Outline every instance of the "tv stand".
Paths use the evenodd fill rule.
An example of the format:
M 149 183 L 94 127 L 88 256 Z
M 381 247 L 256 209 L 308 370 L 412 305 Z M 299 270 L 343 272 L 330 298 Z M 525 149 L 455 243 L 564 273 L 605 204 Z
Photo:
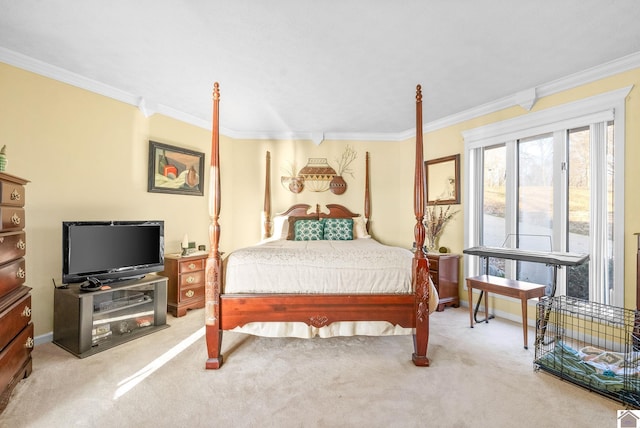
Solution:
M 67 289 L 56 288 L 54 292 L 54 327 L 53 342 L 59 346 L 80 358 L 86 357 L 167 327 L 166 320 L 167 298 L 167 278 L 156 275 L 147 275 L 141 279 L 113 282 L 109 284 L 110 289 L 97 291 L 82 291 L 78 284 L 71 284 Z

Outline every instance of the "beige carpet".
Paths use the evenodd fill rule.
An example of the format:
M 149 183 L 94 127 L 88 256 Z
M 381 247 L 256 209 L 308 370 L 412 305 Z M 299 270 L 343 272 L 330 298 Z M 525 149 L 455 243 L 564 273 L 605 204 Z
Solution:
M 78 359 L 51 343 L 38 346 L 33 352 L 34 368 L 32 375 L 17 386 L 7 408 L 0 416 L 1 427 L 411 427 L 538 427 L 559 426 L 582 427 L 616 427 L 616 409 L 623 409 L 621 404 L 533 369 L 533 345 L 526 351 L 522 346 L 522 330 L 519 324 L 499 319 L 469 329 L 467 310 L 449 308 L 432 316 L 429 352 L 432 367 L 418 368 L 411 363 L 412 341 L 410 336 L 318 339 L 272 339 L 226 333 L 223 340 L 224 366 L 218 371 L 203 370 L 206 355 L 204 338 L 199 337 L 203 320 L 203 310 L 192 311 L 182 318 L 167 318 L 172 327 L 84 359 Z

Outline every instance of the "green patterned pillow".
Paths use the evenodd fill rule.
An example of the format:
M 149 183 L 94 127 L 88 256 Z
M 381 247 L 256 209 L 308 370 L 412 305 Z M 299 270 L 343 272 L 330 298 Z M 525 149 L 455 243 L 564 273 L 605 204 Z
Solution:
M 324 221 L 324 240 L 353 240 L 353 219 L 349 218 L 335 219 L 337 218 L 325 218 Z
M 315 240 L 323 240 L 323 220 L 296 220 L 294 226 L 294 240 L 298 241 Z

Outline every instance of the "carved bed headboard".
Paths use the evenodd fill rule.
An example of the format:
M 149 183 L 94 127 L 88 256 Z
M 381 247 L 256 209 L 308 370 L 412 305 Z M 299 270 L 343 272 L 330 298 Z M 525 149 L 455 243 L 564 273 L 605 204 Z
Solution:
M 306 217 L 315 218 L 348 218 L 359 217 L 360 215 L 339 204 L 327 204 L 328 213 L 321 210 L 320 205 L 316 204 L 314 212 L 309 210 L 313 207 L 308 204 L 295 204 L 283 212 L 278 214 L 284 216 Z

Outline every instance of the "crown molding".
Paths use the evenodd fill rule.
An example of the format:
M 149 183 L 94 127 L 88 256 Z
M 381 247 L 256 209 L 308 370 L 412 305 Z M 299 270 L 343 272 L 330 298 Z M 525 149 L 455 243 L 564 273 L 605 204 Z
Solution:
M 430 122 L 423 124 L 423 132 L 431 132 L 507 108 L 517 106 L 529 110 L 539 98 L 547 96 L 570 89 L 617 74 L 640 67 L 640 51 L 626 56 L 554 81 L 521 91 L 515 94 Z M 132 94 L 22 54 L 0 47 L 0 61 L 13 66 L 114 99 L 137 107 L 146 117 L 158 113 L 206 129 L 211 129 L 210 122 L 162 104 L 158 104 L 137 94 Z M 332 133 L 312 132 L 294 132 L 268 131 L 248 132 L 221 128 L 220 133 L 234 139 L 282 140 L 312 140 L 316 145 L 325 140 L 371 141 L 402 141 L 415 137 L 415 129 L 388 133 L 369 133 L 365 132 L 351 133 L 336 132 Z
M 535 93 L 537 99 L 587 84 L 595 81 L 638 68 L 640 68 L 640 51 L 626 56 L 600 65 L 530 89 L 531 93 Z M 518 94 L 526 93 L 526 91 L 522 91 L 517 94 L 511 95 L 477 107 L 431 122 L 427 122 L 422 131 L 428 132 L 454 125 L 461 122 L 474 119 L 481 116 L 496 112 L 500 110 L 518 105 L 521 105 L 519 101 Z

